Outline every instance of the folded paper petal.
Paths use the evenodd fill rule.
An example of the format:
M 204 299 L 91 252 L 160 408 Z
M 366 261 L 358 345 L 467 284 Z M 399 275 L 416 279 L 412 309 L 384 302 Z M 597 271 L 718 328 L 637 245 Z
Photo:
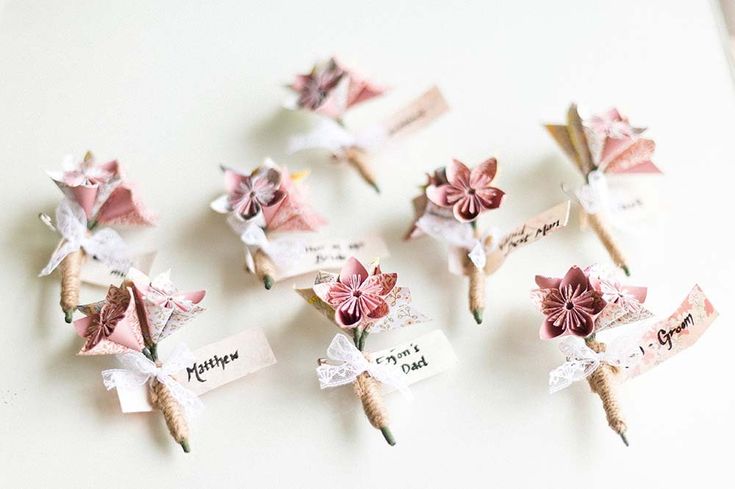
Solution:
M 124 183 L 116 187 L 102 205 L 99 210 L 96 217 L 97 221 L 104 224 L 117 225 L 154 225 L 156 221 L 156 216 L 147 209 L 138 199 L 132 186 Z

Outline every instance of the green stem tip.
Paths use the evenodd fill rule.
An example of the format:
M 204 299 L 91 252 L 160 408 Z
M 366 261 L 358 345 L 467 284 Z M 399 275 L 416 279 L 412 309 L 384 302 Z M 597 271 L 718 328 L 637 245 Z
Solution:
M 71 323 L 73 318 L 73 314 L 74 310 L 72 309 L 68 309 L 70 310 L 64 310 L 65 322 L 67 323 Z
M 483 314 L 484 310 L 480 308 L 472 310 L 472 312 L 473 316 L 477 324 L 481 324 L 483 321 Z
M 273 278 L 269 275 L 264 275 L 263 280 L 264 285 L 266 290 L 270 290 L 273 286 L 274 282 Z
M 619 433 L 620 436 L 622 440 L 626 447 L 629 447 L 629 443 L 627 438 L 625 432 L 621 432 L 623 433 Z
M 180 444 L 182 448 L 185 453 L 190 453 L 190 448 L 189 444 L 188 439 L 184 438 L 180 443 Z
M 396 442 L 391 431 L 386 425 L 385 427 L 381 427 L 380 430 L 384 437 L 387 443 L 391 446 L 395 446 Z

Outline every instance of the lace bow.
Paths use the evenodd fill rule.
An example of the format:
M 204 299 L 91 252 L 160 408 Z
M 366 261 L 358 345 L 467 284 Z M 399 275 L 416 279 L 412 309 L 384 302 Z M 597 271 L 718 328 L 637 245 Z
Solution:
M 282 237 L 273 239 L 269 239 L 263 229 L 257 224 L 249 221 L 245 227 L 235 231 L 239 232 L 240 238 L 247 246 L 262 250 L 267 256 L 271 258 L 276 266 L 281 269 L 286 269 L 303 258 L 306 253 L 306 242 L 302 239 Z
M 326 149 L 338 155 L 347 148 L 356 147 L 370 151 L 382 145 L 388 137 L 383 126 L 375 126 L 355 135 L 351 133 L 332 119 L 322 119 L 311 132 L 291 138 L 288 143 L 288 154 L 310 149 Z
M 56 224 L 55 228 L 65 240 L 54 252 L 45 268 L 40 272 L 39 276 L 49 275 L 63 260 L 66 256 L 81 249 L 88 255 L 92 256 L 112 269 L 125 273 L 132 264 L 129 258 L 126 244 L 117 232 L 109 228 L 102 229 L 92 235 L 88 235 L 87 219 L 82 207 L 66 198 L 60 202 L 56 210 Z
M 177 403 L 183 408 L 187 418 L 191 418 L 203 409 L 203 403 L 196 394 L 182 386 L 173 378 L 173 374 L 187 367 L 195 362 L 195 357 L 184 344 L 179 344 L 171 355 L 168 361 L 160 367 L 141 353 L 136 351 L 128 352 L 117 356 L 123 368 L 106 370 L 102 372 L 103 382 L 107 390 L 115 388 L 133 388 L 141 386 L 154 379 L 166 386 Z
M 467 255 L 471 262 L 479 269 L 484 269 L 487 261 L 487 253 L 495 248 L 494 244 L 487 250 L 484 244 L 485 238 L 490 235 L 499 236 L 501 232 L 496 228 L 492 228 L 480 239 L 475 237 L 471 226 L 467 223 L 462 223 L 452 218 L 447 218 L 426 212 L 416 223 L 416 227 L 420 229 L 428 235 L 436 239 L 446 242 L 448 245 L 470 251 Z
M 338 365 L 325 364 L 318 366 L 316 370 L 320 385 L 322 389 L 353 383 L 361 373 L 366 372 L 381 383 L 391 386 L 398 390 L 405 396 L 410 399 L 412 396 L 404 379 L 399 372 L 388 366 L 369 362 L 361 352 L 342 334 L 337 334 L 333 339 L 327 350 L 327 355 L 330 360 L 342 362 Z
M 612 210 L 612 199 L 606 176 L 600 170 L 594 170 L 587 175 L 588 183 L 577 189 L 574 193 L 577 198 L 577 200 L 588 214 L 595 214 Z
M 555 393 L 569 386 L 574 382 L 585 379 L 604 363 L 605 364 L 621 368 L 629 368 L 641 360 L 642 354 L 637 344 L 623 341 L 615 341 L 608 345 L 607 351 L 598 353 L 587 346 L 582 339 L 572 336 L 563 338 L 558 348 L 567 358 L 566 362 L 549 373 L 549 385 L 550 393 Z

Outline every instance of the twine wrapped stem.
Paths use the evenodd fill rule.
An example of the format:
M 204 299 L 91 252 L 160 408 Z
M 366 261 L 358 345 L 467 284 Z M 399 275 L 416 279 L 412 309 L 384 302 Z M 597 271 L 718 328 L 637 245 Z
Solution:
M 79 301 L 81 281 L 81 268 L 86 256 L 83 250 L 80 249 L 67 255 L 59 265 L 59 270 L 61 277 L 60 305 L 64 313 L 66 322 L 71 324 L 74 311 L 78 305 Z
M 592 391 L 600 397 L 610 428 L 618 434 L 626 446 L 629 445 L 626 434 L 627 426 L 622 416 L 616 394 L 615 387 L 615 377 L 619 371 L 616 367 L 602 363 L 587 379 Z M 585 338 L 585 343 L 589 348 L 598 353 L 605 351 L 606 347 L 604 343 L 598 341 L 592 336 Z
M 376 182 L 376 178 L 371 166 L 367 163 L 366 153 L 357 147 L 350 147 L 345 152 L 345 156 L 348 163 L 354 168 L 355 168 L 364 181 L 374 188 L 377 193 L 380 193 L 380 189 Z

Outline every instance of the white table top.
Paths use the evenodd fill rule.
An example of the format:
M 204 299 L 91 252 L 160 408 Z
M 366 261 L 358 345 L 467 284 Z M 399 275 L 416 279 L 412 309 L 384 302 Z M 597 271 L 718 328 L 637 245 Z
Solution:
M 407 487 L 482 486 L 505 487 L 655 487 L 720 486 L 731 479 L 731 441 L 735 436 L 731 357 L 732 227 L 731 179 L 735 159 L 733 82 L 709 1 L 417 2 L 392 1 L 133 2 L 0 1 L 0 57 L 1 271 L 3 334 L 0 341 L 0 479 L 2 487 Z M 622 241 L 631 259 L 635 282 L 650 285 L 650 306 L 664 316 L 673 310 L 697 281 L 723 315 L 695 347 L 620 388 L 632 446 L 626 449 L 606 425 L 599 401 L 582 383 L 550 397 L 546 374 L 562 360 L 554 344 L 538 340 L 539 315 L 528 299 L 534 273 L 561 274 L 568 266 L 608 259 L 598 241 L 575 226 L 517 253 L 489 282 L 485 325 L 475 325 L 465 306 L 466 282 L 447 273 L 443 247 L 427 239 L 407 243 L 400 240 L 411 219 L 410 202 L 426 171 L 457 157 L 473 165 L 494 154 L 502 167 L 496 184 L 508 192 L 507 202 L 485 220 L 505 228 L 561 200 L 560 181 L 577 182 L 575 172 L 539 124 L 560 119 L 572 99 L 593 111 L 616 105 L 657 139 L 656 160 L 667 174 L 658 184 L 667 205 L 656 227 Z M 160 415 L 121 415 L 114 395 L 103 390 L 98 371 L 114 364 L 113 359 L 75 357 L 80 342 L 58 311 L 58 279 L 36 277 L 56 242 L 35 216 L 52 210 L 61 195 L 41 170 L 57 168 L 64 154 L 88 150 L 123 163 L 149 205 L 161 214 L 160 227 L 130 235 L 135 242 L 158 247 L 157 271 L 171 267 L 182 288 L 206 287 L 208 311 L 178 336 L 194 348 L 254 326 L 265 328 L 279 364 L 206 395 L 207 409 L 195 427 L 190 456 L 170 441 Z M 268 293 L 242 272 L 239 243 L 207 205 L 222 187 L 218 164 L 253 165 L 268 154 L 292 168 L 312 168 L 310 183 L 316 207 L 330 218 L 325 235 L 380 233 L 393 251 L 384 265 L 397 272 L 433 323 L 369 340 L 376 350 L 441 327 L 461 359 L 455 370 L 415 385 L 413 404 L 388 395 L 398 445 L 391 449 L 368 424 L 349 388 L 321 393 L 312 370 L 335 331 L 283 283 Z M 351 171 L 326 164 L 317 157 L 286 156 L 284 142 L 305 120 L 279 110 L 289 76 L 332 52 L 394 88 L 388 96 L 358 109 L 346 122 L 354 127 L 374 121 L 436 82 L 443 89 L 453 111 L 424 132 L 374 159 L 385 192 L 378 197 Z M 100 289 L 84 289 L 84 300 L 101 298 Z

